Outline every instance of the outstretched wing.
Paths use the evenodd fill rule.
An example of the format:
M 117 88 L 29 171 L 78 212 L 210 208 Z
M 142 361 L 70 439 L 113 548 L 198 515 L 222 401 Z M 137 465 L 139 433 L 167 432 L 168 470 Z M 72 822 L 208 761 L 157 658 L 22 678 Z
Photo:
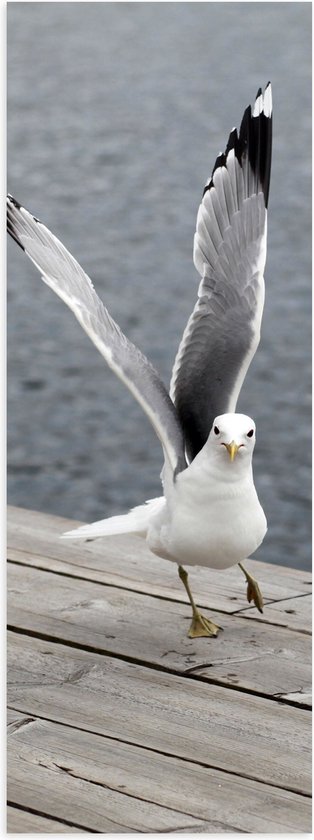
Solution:
M 127 339 L 113 319 L 99 298 L 89 278 L 77 262 L 60 242 L 39 220 L 34 217 L 13 198 L 8 195 L 7 204 L 8 231 L 29 257 L 41 273 L 43 279 L 72 310 L 83 328 L 105 359 L 111 368 L 130 390 L 148 416 L 163 447 L 165 456 L 173 474 L 185 468 L 186 464 L 183 435 L 175 408 L 157 372 L 140 350 Z
M 230 135 L 225 152 L 217 157 L 211 178 L 205 188 L 198 213 L 194 245 L 194 263 L 202 278 L 199 289 L 197 303 L 185 329 L 174 364 L 170 389 L 184 432 L 188 456 L 192 460 L 205 443 L 215 417 L 223 413 L 235 411 L 238 396 L 248 368 L 258 346 L 264 299 L 264 271 L 266 256 L 267 212 L 271 162 L 272 116 L 271 88 L 269 83 L 263 93 L 259 89 L 252 112 L 250 106 L 245 110 L 239 134 L 234 128 Z

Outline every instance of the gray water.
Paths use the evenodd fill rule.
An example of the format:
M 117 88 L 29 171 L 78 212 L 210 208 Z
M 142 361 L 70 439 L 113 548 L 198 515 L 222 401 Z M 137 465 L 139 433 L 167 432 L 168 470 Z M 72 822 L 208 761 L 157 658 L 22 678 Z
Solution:
M 237 408 L 255 417 L 259 434 L 254 457 L 255 482 L 269 522 L 268 535 L 256 556 L 265 561 L 310 568 L 310 426 L 311 134 L 311 3 L 12 3 L 8 7 L 8 189 L 57 234 L 87 271 L 110 311 L 126 333 L 148 355 L 168 384 L 176 348 L 196 298 L 199 279 L 192 262 L 192 246 L 198 202 L 216 157 L 259 86 L 271 79 L 274 93 L 274 141 L 266 277 L 266 296 L 261 343 L 244 385 Z M 48 289 L 15 243 L 8 243 L 8 399 L 9 503 L 88 521 L 118 513 L 160 493 L 159 473 L 162 463 L 160 445 L 139 406 L 107 367 L 66 306 Z

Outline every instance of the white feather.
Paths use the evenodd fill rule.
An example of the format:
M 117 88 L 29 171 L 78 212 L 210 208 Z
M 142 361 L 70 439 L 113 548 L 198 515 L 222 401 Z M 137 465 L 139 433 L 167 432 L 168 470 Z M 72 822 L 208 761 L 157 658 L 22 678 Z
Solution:
M 66 532 L 62 536 L 63 539 L 86 539 L 112 535 L 127 534 L 131 533 L 145 536 L 152 518 L 161 511 L 165 504 L 165 497 L 159 497 L 148 501 L 144 504 L 133 508 L 127 514 L 114 516 L 109 518 L 97 521 L 93 523 L 81 526 L 79 528 Z

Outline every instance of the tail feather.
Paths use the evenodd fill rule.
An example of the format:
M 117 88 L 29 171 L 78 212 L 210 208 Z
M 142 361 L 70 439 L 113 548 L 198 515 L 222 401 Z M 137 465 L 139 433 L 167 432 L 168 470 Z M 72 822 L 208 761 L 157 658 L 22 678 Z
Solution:
M 85 539 L 122 534 L 135 534 L 145 536 L 152 516 L 158 513 L 165 502 L 164 497 L 159 497 L 148 501 L 144 504 L 134 508 L 127 514 L 115 516 L 89 524 L 85 525 L 73 530 L 64 533 L 61 538 L 70 539 Z

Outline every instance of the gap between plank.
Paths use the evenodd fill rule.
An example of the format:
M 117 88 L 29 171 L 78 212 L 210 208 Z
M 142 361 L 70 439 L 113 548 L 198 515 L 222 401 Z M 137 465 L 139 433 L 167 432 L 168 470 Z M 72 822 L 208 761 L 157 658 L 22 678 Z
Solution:
M 112 785 L 105 783 L 95 781 L 78 774 L 69 768 L 57 764 L 53 761 L 53 767 L 50 765 L 46 765 L 41 762 L 39 766 L 52 770 L 54 766 L 59 770 L 74 778 L 102 788 L 106 790 L 110 790 L 123 796 L 125 796 L 138 801 L 158 806 L 165 810 L 196 819 L 200 819 L 200 825 L 209 820 L 199 817 L 195 817 L 195 815 L 187 811 L 168 805 L 162 804 L 151 799 L 147 799 L 143 796 L 137 795 L 120 790 Z M 219 822 L 217 822 L 218 826 Z
M 69 821 L 65 819 L 62 819 L 54 815 L 35 809 L 31 807 L 26 807 L 15 802 L 8 800 L 7 803 L 8 806 L 23 812 L 28 812 L 41 817 L 52 820 L 61 824 L 62 825 L 66 825 L 70 827 L 81 829 L 89 833 L 101 833 L 96 830 L 80 824 Z
M 53 574 L 71 579 L 85 581 L 97 585 L 110 588 L 115 588 L 123 591 L 134 592 L 138 594 L 172 603 L 189 604 L 188 600 L 185 600 L 177 594 L 177 597 L 172 597 L 162 594 L 158 594 L 137 588 L 130 588 L 130 586 L 117 583 L 112 583 L 93 579 L 95 578 L 86 577 L 66 571 L 51 569 L 41 565 L 34 565 L 15 559 L 10 559 L 8 556 L 7 562 L 13 565 L 36 569 L 45 572 L 49 574 Z M 210 607 L 213 612 L 220 612 L 227 615 L 232 615 L 240 610 L 228 611 L 221 608 L 217 609 Z M 207 608 L 207 605 L 198 601 L 198 607 Z M 45 557 L 54 561 L 58 559 L 45 554 Z M 266 605 L 277 602 L 269 599 Z M 31 556 L 41 556 L 33 552 Z M 79 567 L 88 569 L 89 567 L 83 566 Z M 247 609 L 253 609 L 249 605 Z M 246 610 L 247 608 L 241 608 Z
M 269 606 L 273 604 L 278 604 L 310 596 L 312 595 L 312 589 L 311 591 L 294 595 L 290 597 L 286 597 L 277 599 L 272 601 L 268 601 L 264 606 Z M 312 635 L 311 630 L 307 630 L 294 628 L 290 627 L 287 625 L 278 625 L 278 623 L 274 624 L 275 623 L 270 621 L 266 618 L 259 618 L 259 622 L 270 624 L 273 626 L 284 626 L 286 629 L 293 630 L 293 632 L 297 632 L 308 635 Z M 236 615 L 240 617 L 246 618 L 250 618 L 250 616 L 245 614 L 254 609 L 253 605 L 249 605 L 239 609 L 235 611 L 232 615 Z
M 123 591 L 134 592 L 141 595 L 172 603 L 176 603 L 185 605 L 189 603 L 178 596 L 175 599 L 165 595 L 156 594 L 139 589 L 134 589 L 120 584 L 104 582 L 58 570 L 52 570 L 42 566 L 36 566 L 20 561 L 8 558 L 7 562 L 13 565 L 40 570 L 49 574 L 55 574 L 62 577 L 89 582 L 93 584 L 110 588 L 115 588 Z M 311 635 L 310 631 L 303 630 L 292 628 L 287 625 L 280 625 L 265 618 L 257 618 L 254 616 L 244 614 L 255 608 L 249 605 L 244 607 L 230 611 L 221 608 L 210 607 L 211 612 L 218 613 L 229 616 L 235 615 L 237 617 L 244 618 L 248 620 L 264 623 L 275 627 L 282 626 L 297 633 Z M 283 601 L 292 599 L 286 597 L 282 599 L 268 599 L 265 603 L 266 607 Z M 308 596 L 312 592 L 308 592 L 293 596 L 293 598 Z M 208 609 L 207 605 L 198 601 L 198 606 L 205 609 Z M 47 555 L 47 559 L 55 560 L 57 558 L 52 558 Z
M 193 680 L 222 687 L 226 690 L 230 690 L 237 691 L 241 693 L 251 695 L 284 705 L 288 705 L 297 708 L 301 707 L 311 712 L 311 707 L 308 705 L 301 706 L 299 702 L 287 699 L 283 696 L 275 695 L 271 695 L 238 685 L 231 685 L 217 678 L 190 673 L 190 669 L 181 672 L 156 663 L 152 663 L 139 659 L 92 646 L 84 645 L 74 641 L 52 636 L 44 633 L 21 628 L 13 625 L 8 625 L 8 631 L 21 635 L 30 637 L 76 649 L 115 659 L 151 670 L 169 674 L 180 678 Z
M 165 757 L 192 764 L 202 767 L 206 769 L 215 770 L 223 774 L 234 776 L 238 778 L 245 779 L 256 782 L 260 785 L 286 791 L 296 795 L 301 796 L 307 799 L 312 799 L 312 794 L 301 790 L 279 784 L 276 784 L 270 781 L 265 782 L 257 776 L 241 773 L 234 770 L 229 770 L 224 767 L 217 765 L 208 764 L 204 762 L 173 753 L 166 752 L 137 742 L 111 735 L 101 733 L 97 731 L 86 729 L 61 721 L 57 721 L 51 718 L 36 713 L 36 718 L 40 720 L 45 720 L 55 725 L 60 724 L 76 731 L 88 732 L 99 737 L 127 745 L 134 746 L 143 750 L 165 756 Z M 14 711 L 21 711 L 20 709 L 16 709 L 12 706 L 7 707 Z

